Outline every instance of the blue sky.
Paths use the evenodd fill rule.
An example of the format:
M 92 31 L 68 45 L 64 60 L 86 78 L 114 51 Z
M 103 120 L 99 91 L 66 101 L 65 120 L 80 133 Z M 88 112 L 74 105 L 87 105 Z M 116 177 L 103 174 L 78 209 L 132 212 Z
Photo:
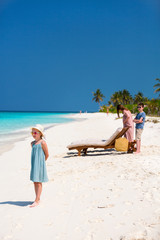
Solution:
M 92 92 L 99 88 L 106 97 L 103 104 L 107 103 L 113 93 L 120 90 L 127 89 L 134 96 L 138 91 L 142 91 L 147 98 L 159 97 L 154 92 L 153 86 L 156 82 L 155 79 L 160 77 L 160 5 L 158 0 L 73 0 L 42 0 L 0 0 L 0 81 L 1 85 L 0 104 L 0 110 L 51 111 L 94 111 L 98 110 L 98 105 L 92 101 Z

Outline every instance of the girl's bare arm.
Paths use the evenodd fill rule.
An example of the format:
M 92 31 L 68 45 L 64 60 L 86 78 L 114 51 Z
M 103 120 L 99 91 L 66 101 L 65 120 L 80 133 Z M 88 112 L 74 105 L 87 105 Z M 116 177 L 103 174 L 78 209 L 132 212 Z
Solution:
M 46 142 L 44 141 L 42 141 L 42 148 L 44 152 L 45 156 L 45 160 L 47 160 L 49 156 L 48 148 Z

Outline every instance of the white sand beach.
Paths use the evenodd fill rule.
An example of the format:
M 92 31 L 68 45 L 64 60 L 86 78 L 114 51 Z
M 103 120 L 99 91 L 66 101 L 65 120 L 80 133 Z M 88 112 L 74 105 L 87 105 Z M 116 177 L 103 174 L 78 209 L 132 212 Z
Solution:
M 66 146 L 74 141 L 87 138 L 106 139 L 110 137 L 118 127 L 122 127 L 122 119 L 116 119 L 116 115 L 112 114 L 98 113 L 86 113 L 73 115 L 78 121 L 58 125 L 46 131 L 46 137 L 50 155 L 47 161 L 47 167 L 49 182 L 44 184 L 40 206 L 33 208 L 28 207 L 35 198 L 33 184 L 29 179 L 30 171 L 30 159 L 31 149 L 30 144 L 32 137 L 15 144 L 14 148 L 7 152 L 3 153 L 0 157 L 1 168 L 0 169 L 0 240 L 64 240 L 160 240 L 160 123 L 146 122 L 144 131 L 142 135 L 142 146 L 140 154 L 129 154 L 118 152 L 114 150 L 89 150 L 87 156 L 78 157 L 76 150 L 68 151 Z

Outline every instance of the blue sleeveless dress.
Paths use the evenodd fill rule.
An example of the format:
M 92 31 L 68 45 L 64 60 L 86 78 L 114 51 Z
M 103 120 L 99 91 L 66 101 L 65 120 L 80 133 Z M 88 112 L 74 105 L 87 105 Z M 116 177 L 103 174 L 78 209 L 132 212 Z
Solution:
M 34 182 L 47 182 L 48 180 L 47 172 L 46 167 L 45 159 L 45 155 L 41 145 L 41 143 L 37 144 L 33 143 L 32 147 L 31 158 L 31 165 L 30 180 Z

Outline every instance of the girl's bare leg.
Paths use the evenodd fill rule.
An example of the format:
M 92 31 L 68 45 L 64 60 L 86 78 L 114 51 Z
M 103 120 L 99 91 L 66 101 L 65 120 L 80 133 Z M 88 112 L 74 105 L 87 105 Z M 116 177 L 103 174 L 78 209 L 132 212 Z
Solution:
M 38 202 L 40 201 L 40 197 L 42 192 L 42 184 L 43 183 L 39 182 L 34 184 L 37 186 L 35 186 L 36 190 L 36 197 L 35 201 Z
M 34 207 L 38 205 L 40 201 L 40 197 L 42 192 L 42 183 L 40 182 L 34 182 L 34 186 L 35 190 L 36 198 L 34 202 L 30 207 Z

